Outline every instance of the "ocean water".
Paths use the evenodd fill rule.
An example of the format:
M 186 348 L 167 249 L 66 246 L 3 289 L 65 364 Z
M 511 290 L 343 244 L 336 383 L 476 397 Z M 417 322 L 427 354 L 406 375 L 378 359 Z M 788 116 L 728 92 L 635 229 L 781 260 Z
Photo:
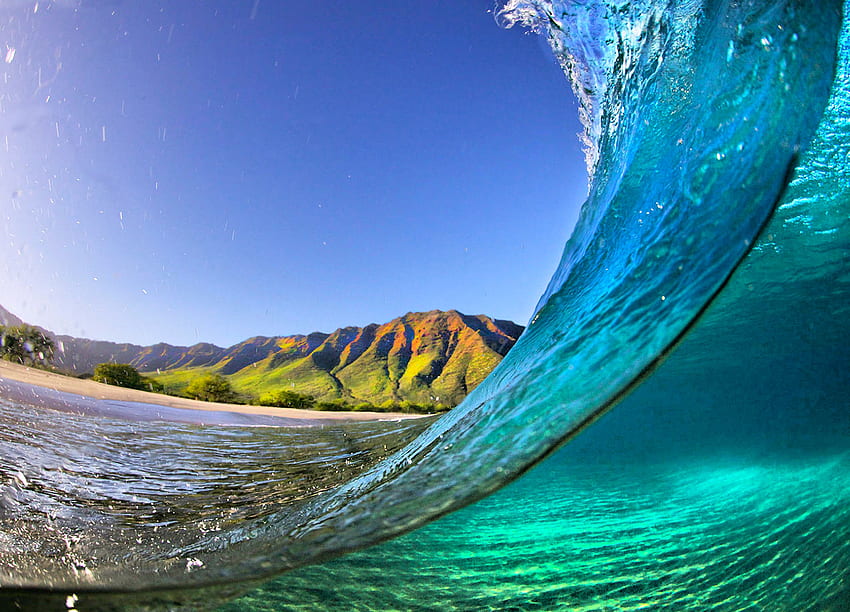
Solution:
M 524 336 L 494 373 L 459 408 L 434 421 L 299 428 L 200 427 L 168 422 L 138 423 L 105 417 L 83 435 L 71 436 L 77 416 L 2 400 L 0 531 L 0 605 L 65 606 L 71 594 L 78 609 L 211 607 L 285 570 L 284 576 L 222 606 L 224 610 L 332 609 L 850 610 L 850 319 L 847 315 L 850 274 L 850 146 L 847 139 L 850 104 L 850 14 L 839 1 L 528 1 L 515 0 L 505 5 L 501 18 L 543 31 L 580 99 L 591 189 L 576 230 Z
M 288 610 L 788 610 L 847 610 L 849 602 L 847 590 L 847 511 L 836 512 L 836 503 L 846 507 L 848 499 L 848 460 L 827 456 L 785 461 L 714 457 L 686 463 L 643 463 L 631 467 L 591 464 L 575 470 L 571 453 L 565 451 L 533 473 L 491 497 L 398 540 L 324 564 L 294 571 L 221 608 L 225 612 Z

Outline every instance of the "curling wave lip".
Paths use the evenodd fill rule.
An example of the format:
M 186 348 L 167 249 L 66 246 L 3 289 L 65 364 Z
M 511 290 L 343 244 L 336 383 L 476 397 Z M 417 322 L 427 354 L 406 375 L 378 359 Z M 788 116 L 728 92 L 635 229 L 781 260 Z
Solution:
M 108 508 L 111 496 L 124 496 L 114 480 L 100 491 L 82 486 L 86 479 L 98 485 L 91 472 L 56 470 L 40 478 L 25 473 L 11 489 L 3 513 L 10 533 L 40 508 L 51 507 L 54 529 L 74 543 L 73 550 L 59 549 L 48 560 L 24 537 L 1 554 L 17 562 L 3 577 L 4 587 L 145 592 L 246 582 L 332 557 L 403 533 L 489 494 L 519 476 L 625 396 L 667 354 L 721 289 L 747 253 L 787 189 L 790 174 L 814 133 L 830 93 L 841 14 L 840 2 L 645 2 L 617 11 L 618 2 L 528 3 L 549 37 L 566 72 L 593 98 L 586 108 L 593 180 L 583 214 L 528 330 L 498 369 L 457 408 L 419 435 L 410 423 L 396 425 L 404 435 L 340 428 L 345 453 L 325 455 L 321 467 L 341 470 L 341 477 L 317 489 L 308 478 L 297 493 L 242 508 L 239 520 L 229 520 L 228 508 L 214 507 L 218 515 L 192 522 L 193 500 L 210 498 L 166 494 L 180 480 L 163 481 L 159 498 L 147 490 L 144 521 L 134 525 L 129 504 Z M 273 443 L 267 427 L 230 440 L 185 433 L 184 452 L 223 443 L 218 452 L 235 454 Z M 301 456 L 265 482 L 263 464 L 246 458 L 242 468 L 257 475 L 256 492 L 270 491 L 304 473 L 311 460 Z M 46 452 L 42 446 L 26 446 L 30 426 L 22 419 L 6 432 L 4 469 L 15 474 L 16 449 Z M 127 475 L 128 459 L 121 445 L 105 444 L 94 455 L 103 474 Z M 384 456 L 357 447 L 382 435 L 395 441 Z M 59 472 L 65 491 L 77 492 L 60 507 L 50 487 Z M 376 458 L 346 472 L 347 466 L 365 455 Z M 173 440 L 161 446 L 179 460 Z M 589 33 L 607 33 L 603 47 Z M 280 453 L 306 449 L 280 445 Z M 44 430 L 61 440 L 63 431 Z M 41 423 L 37 410 L 27 416 Z

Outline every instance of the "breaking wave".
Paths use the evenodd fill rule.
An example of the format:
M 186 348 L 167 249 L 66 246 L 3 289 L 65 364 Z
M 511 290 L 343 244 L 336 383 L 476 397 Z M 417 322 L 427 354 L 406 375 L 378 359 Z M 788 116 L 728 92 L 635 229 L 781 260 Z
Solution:
M 510 0 L 499 13 L 506 25 L 522 24 L 546 35 L 579 100 L 591 184 L 577 227 L 524 335 L 495 371 L 456 409 L 436 420 L 277 428 L 203 427 L 171 422 L 132 422 L 59 413 L 18 400 L 1 399 L 0 468 L 5 484 L 0 495 L 0 597 L 38 600 L 56 593 L 89 593 L 93 602 L 169 605 L 226 597 L 276 573 L 319 562 L 397 536 L 490 494 L 520 476 L 625 398 L 608 421 L 635 424 L 675 394 L 675 410 L 664 423 L 664 443 L 684 454 L 709 447 L 722 438 L 696 428 L 686 415 L 710 405 L 727 449 L 783 440 L 779 448 L 796 448 L 796 439 L 845 459 L 850 446 L 848 328 L 848 255 L 850 251 L 847 32 L 839 39 L 843 10 L 839 1 L 585 0 Z M 846 511 L 846 496 L 819 487 L 835 470 L 807 470 L 821 515 Z M 847 558 L 849 520 L 834 529 L 808 568 L 826 567 L 816 559 Z M 809 550 L 802 528 L 791 520 L 766 526 L 783 542 L 779 555 Z M 688 579 L 681 589 L 711 590 L 713 583 Z M 832 591 L 816 594 L 820 601 L 841 596 L 841 580 Z M 705 520 L 719 533 L 723 517 L 713 514 Z M 693 596 L 695 610 L 709 600 Z M 794 317 L 806 302 L 808 316 Z M 700 550 L 702 562 L 716 549 Z M 706 485 L 709 497 L 723 490 Z M 811 600 L 797 609 L 817 608 Z

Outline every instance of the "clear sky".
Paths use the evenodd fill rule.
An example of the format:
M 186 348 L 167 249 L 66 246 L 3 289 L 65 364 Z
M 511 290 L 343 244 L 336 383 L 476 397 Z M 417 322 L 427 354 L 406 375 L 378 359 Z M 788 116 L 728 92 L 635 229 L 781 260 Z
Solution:
M 526 322 L 556 265 L 586 193 L 584 164 L 576 135 L 580 129 L 570 88 L 540 37 L 496 25 L 490 0 L 390 0 L 370 2 L 299 0 L 145 0 L 1 0 L 0 13 L 0 220 L 5 238 L 0 246 L 0 303 L 15 314 L 60 333 L 134 343 L 211 341 L 224 347 L 253 335 L 282 335 L 387 321 L 408 311 L 451 309 Z

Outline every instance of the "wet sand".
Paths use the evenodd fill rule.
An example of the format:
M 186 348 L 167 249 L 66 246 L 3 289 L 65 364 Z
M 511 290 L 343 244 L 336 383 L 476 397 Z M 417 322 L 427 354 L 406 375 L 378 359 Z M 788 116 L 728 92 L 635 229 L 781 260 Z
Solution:
M 281 425 L 315 425 L 331 421 L 364 421 L 421 418 L 421 415 L 374 412 L 338 412 L 227 404 L 200 401 L 113 386 L 93 381 L 61 375 L 0 360 L 0 397 L 44 407 L 80 414 L 98 414 L 134 420 L 164 420 L 204 424 Z

